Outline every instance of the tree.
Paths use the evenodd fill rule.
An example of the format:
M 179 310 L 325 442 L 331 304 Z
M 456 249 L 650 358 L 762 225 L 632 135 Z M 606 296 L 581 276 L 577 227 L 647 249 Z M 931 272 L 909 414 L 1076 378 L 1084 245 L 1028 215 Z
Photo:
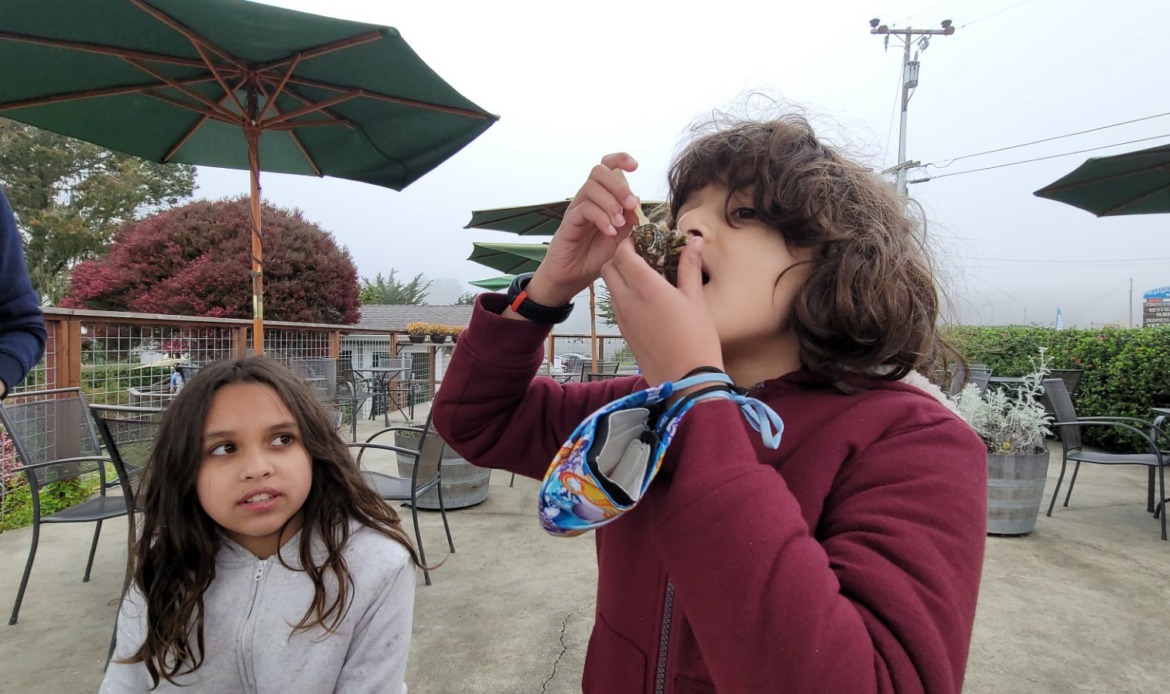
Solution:
M 429 280 L 424 283 L 422 273 L 418 274 L 410 282 L 402 283 L 395 278 L 396 270 L 390 269 L 388 278 L 378 272 L 373 281 L 363 277 L 361 281 L 361 289 L 360 298 L 362 304 L 420 305 L 425 303 L 428 288 L 433 284 Z
M 228 200 L 194 202 L 125 226 L 116 235 L 104 257 L 83 262 L 74 269 L 62 306 L 82 308 L 238 318 L 252 318 L 250 270 L 251 234 L 250 201 L 245 197 Z M 339 247 L 330 234 L 303 218 L 301 212 L 284 210 L 266 204 L 261 207 L 264 236 L 264 286 L 265 318 L 270 320 L 347 324 L 356 322 L 359 315 L 357 272 L 349 252 Z
M 478 294 L 474 292 L 465 292 L 456 299 L 455 305 L 470 305 L 474 304 Z
M 611 296 L 604 284 L 599 284 L 596 293 L 596 313 L 597 317 L 609 325 L 616 326 L 616 318 L 613 309 Z
M 98 257 L 119 227 L 147 212 L 174 205 L 191 196 L 194 189 L 194 167 L 154 163 L 10 120 L 0 119 L 0 184 L 6 189 L 25 243 L 25 253 L 33 283 L 42 298 L 54 303 L 59 299 L 66 284 L 69 269 L 82 260 Z

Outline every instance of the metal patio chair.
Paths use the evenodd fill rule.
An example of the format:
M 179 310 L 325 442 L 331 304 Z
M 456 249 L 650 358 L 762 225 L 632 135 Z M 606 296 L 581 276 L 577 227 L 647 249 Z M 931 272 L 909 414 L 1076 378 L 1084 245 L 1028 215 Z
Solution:
M 954 369 L 949 388 L 948 394 L 952 396 L 958 395 L 968 383 L 974 384 L 978 387 L 981 396 L 986 393 L 993 371 L 982 365 L 969 365 L 965 368 L 959 366 Z
M 55 523 L 96 523 L 82 582 L 89 580 L 103 521 L 127 515 L 127 499 L 120 495 L 106 495 L 112 484 L 108 482 L 106 466 L 114 462 L 102 452 L 81 388 L 63 388 L 15 394 L 0 405 L 0 421 L 14 445 L 21 464 L 14 472 L 24 472 L 30 489 L 32 506 L 32 537 L 30 549 L 9 622 L 16 625 L 39 543 L 41 525 Z M 54 482 L 72 479 L 82 476 L 97 475 L 98 495 L 78 505 L 51 513 L 43 513 L 39 493 Z
M 592 361 L 584 361 L 580 364 L 579 381 L 583 383 L 596 380 L 605 380 L 617 377 L 617 373 L 620 366 L 620 362 L 614 362 L 600 361 L 596 362 L 596 369 L 594 369 Z
M 1063 505 L 1067 508 L 1081 463 L 1107 465 L 1142 465 L 1157 473 L 1159 499 L 1166 499 L 1164 475 L 1170 456 L 1159 449 L 1167 447 L 1166 433 L 1157 423 L 1130 417 L 1078 417 L 1062 379 L 1045 379 L 1044 386 L 1056 413 L 1056 420 L 1052 425 L 1060 429 L 1062 449 L 1061 471 L 1054 489 L 1047 515 L 1051 517 L 1066 471 L 1067 464 L 1071 461 L 1075 464 Z M 1106 426 L 1125 430 L 1141 438 L 1148 450 L 1142 453 L 1110 453 L 1084 450 L 1081 438 L 1081 429 L 1090 426 Z M 1156 516 L 1161 518 L 1161 539 L 1167 540 L 1167 524 L 1162 501 L 1154 510 Z M 1153 474 L 1150 482 L 1152 494 Z
M 357 451 L 355 457 L 360 467 L 363 454 L 368 450 L 380 450 L 415 458 L 410 478 L 365 470 L 361 471 L 368 484 L 386 501 L 400 501 L 410 503 L 417 545 L 423 568 L 426 586 L 431 583 L 418 517 L 418 499 L 433 488 L 437 489 L 437 496 L 450 551 L 455 552 L 442 491 L 442 455 L 445 443 L 431 425 L 430 413 L 422 427 L 412 426 L 391 426 L 374 433 L 364 442 L 346 444 Z M 375 443 L 376 438 L 399 431 L 416 432 L 419 436 L 417 449 L 406 448 L 395 445 Z
M 154 408 L 96 405 L 91 405 L 90 410 L 96 428 L 116 469 L 128 507 L 135 510 L 140 507 L 138 500 L 138 492 L 143 475 L 154 449 L 163 410 Z M 137 537 L 135 513 L 129 513 L 128 518 L 128 548 L 132 548 Z M 112 656 L 116 643 L 116 618 L 107 656 L 107 664 Z M 130 582 L 130 565 L 127 561 L 122 591 L 124 598 Z

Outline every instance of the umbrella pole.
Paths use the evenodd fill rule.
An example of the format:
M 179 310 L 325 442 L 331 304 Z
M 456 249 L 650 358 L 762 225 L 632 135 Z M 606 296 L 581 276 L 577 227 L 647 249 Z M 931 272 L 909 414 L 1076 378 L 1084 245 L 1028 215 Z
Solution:
M 253 355 L 259 356 L 264 354 L 263 315 L 263 266 L 262 259 L 263 245 L 262 240 L 259 173 L 259 148 L 260 130 L 248 127 L 245 132 L 249 150 L 249 160 L 251 184 L 252 249 L 251 269 L 253 308 Z
M 595 287 L 592 281 L 589 286 L 589 299 L 591 322 L 591 347 L 592 371 L 596 372 L 598 359 L 597 348 L 596 319 L 596 310 Z

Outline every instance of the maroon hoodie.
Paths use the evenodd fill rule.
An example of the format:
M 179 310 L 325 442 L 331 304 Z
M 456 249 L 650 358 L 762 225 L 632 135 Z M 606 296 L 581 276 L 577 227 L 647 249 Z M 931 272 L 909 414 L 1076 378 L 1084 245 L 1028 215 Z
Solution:
M 969 427 L 937 400 L 906 384 L 857 377 L 851 384 L 865 389 L 849 396 L 799 371 L 766 383 L 750 394 L 770 405 L 786 423 L 779 450 L 767 450 L 733 402 L 715 399 L 697 404 L 683 419 L 657 478 L 638 507 L 596 533 L 599 574 L 596 617 L 585 663 L 583 691 L 610 694 L 629 692 L 949 693 L 961 691 L 983 559 L 987 501 L 985 447 Z M 602 405 L 647 385 L 640 377 L 562 386 L 547 378 L 534 378 L 549 327 L 499 317 L 506 303 L 501 295 L 484 295 L 448 367 L 435 403 L 434 423 L 446 441 L 471 462 L 541 479 L 556 451 L 577 424 Z

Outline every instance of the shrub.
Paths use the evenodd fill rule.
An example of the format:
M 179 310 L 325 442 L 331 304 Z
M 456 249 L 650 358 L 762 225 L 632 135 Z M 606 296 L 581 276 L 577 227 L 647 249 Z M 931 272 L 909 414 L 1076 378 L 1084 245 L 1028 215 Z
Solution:
M 236 318 L 252 317 L 251 252 L 252 219 L 247 197 L 229 200 L 193 202 L 126 225 L 118 233 L 102 258 L 82 262 L 72 271 L 69 289 L 61 305 L 65 307 Z M 271 320 L 339 324 L 355 323 L 359 316 L 359 292 L 356 269 L 348 251 L 338 246 L 331 234 L 305 219 L 300 212 L 281 209 L 265 204 L 263 208 L 265 318 Z
M 42 487 L 40 491 L 40 511 L 42 517 L 79 504 L 83 502 L 96 492 L 99 482 L 94 475 L 56 481 Z M 3 503 L 0 507 L 0 532 L 27 526 L 32 524 L 32 503 L 31 488 L 26 484 L 4 491 Z
M 1054 369 L 1083 369 L 1076 405 L 1079 415 L 1126 416 L 1151 419 L 1150 407 L 1159 405 L 1170 395 L 1170 327 L 1131 329 L 1110 328 L 1056 330 L 1051 328 L 962 326 L 946 328 L 943 335 L 971 362 L 984 363 L 999 376 L 1021 376 L 1030 372 L 1029 357 L 1045 346 L 1048 366 Z M 1091 427 L 1082 431 L 1087 444 L 1118 452 L 1145 450 L 1138 439 L 1117 428 Z

